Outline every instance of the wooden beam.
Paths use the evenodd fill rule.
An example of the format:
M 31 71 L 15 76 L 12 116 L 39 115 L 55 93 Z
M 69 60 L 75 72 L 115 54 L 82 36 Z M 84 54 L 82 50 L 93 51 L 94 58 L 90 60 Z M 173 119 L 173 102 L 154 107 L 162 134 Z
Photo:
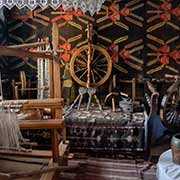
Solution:
M 14 49 L 21 48 L 32 48 L 46 45 L 47 44 L 49 43 L 44 41 L 42 42 L 28 43 L 24 44 L 14 45 L 8 46 L 8 48 L 16 48 Z
M 60 69 L 60 65 L 54 58 L 53 65 L 53 74 L 54 80 L 53 78 L 54 90 L 54 98 L 61 98 L 61 82 Z M 58 137 L 58 133 L 56 129 L 52 130 L 52 136 L 53 158 L 54 162 L 56 162 L 59 156 Z M 52 28 L 52 39 L 53 51 L 56 53 L 59 45 L 59 29 L 57 23 L 54 22 Z M 59 108 L 55 109 L 55 118 L 60 119 L 62 119 L 62 114 L 61 109 L 57 109 Z M 63 132 L 65 131 L 65 127 L 63 127 Z M 65 139 L 64 136 L 63 134 L 63 139 Z
M 43 52 L 33 52 L 24 50 L 16 49 L 4 46 L 0 46 L 0 56 L 9 56 L 22 57 L 26 57 L 38 59 L 36 58 L 42 58 L 53 59 L 53 56 L 51 54 L 47 54 Z
M 60 98 L 61 96 L 61 85 L 60 70 L 60 65 L 55 61 L 53 61 L 54 73 L 54 98 Z M 61 119 L 62 118 L 61 109 L 56 108 L 58 109 L 55 110 L 55 118 Z
M 0 177 L 1 177 L 5 178 L 1 180 L 14 180 L 14 179 L 30 177 L 43 174 L 49 174 L 49 172 L 53 172 L 53 175 L 57 172 L 55 171 L 63 171 L 73 169 L 77 169 L 77 166 L 73 166 L 69 167 L 65 166 L 58 166 L 58 164 L 56 163 L 52 163 L 52 166 L 42 169 L 29 171 L 28 170 L 26 171 L 17 172 L 9 173 L 0 173 Z M 53 178 L 53 176 L 50 177 L 49 175 L 48 178 L 43 178 L 42 176 L 40 180 L 52 180 Z
M 17 151 L 4 149 L 0 149 L 0 154 L 3 155 L 11 156 L 16 157 L 28 157 L 32 158 L 30 157 L 39 158 L 43 158 L 47 159 L 52 158 L 52 152 L 50 151 L 44 150 L 40 150 L 24 151 Z
M 47 120 L 24 120 L 20 121 L 20 123 L 19 124 L 21 129 L 50 129 L 55 130 L 59 128 L 63 128 L 63 124 L 64 126 L 62 119 L 49 119 Z
M 32 171 L 28 171 L 28 170 L 24 172 L 16 172 L 8 174 L 9 176 L 10 174 L 10 179 L 13 180 L 19 178 L 23 178 L 30 177 L 43 174 L 46 173 L 53 172 L 53 173 L 57 171 L 58 170 L 60 170 L 60 166 L 59 168 L 58 165 L 57 166 L 51 167 L 46 168 Z M 62 166 L 62 170 L 64 169 Z M 53 178 L 49 179 L 50 180 Z
M 58 98 L 54 98 L 56 99 L 43 99 L 39 100 L 41 99 L 37 100 L 28 100 L 28 103 L 25 103 L 23 109 L 36 109 L 34 108 L 38 109 L 51 108 L 59 108 L 60 110 L 61 106 L 62 99 Z
M 61 84 L 60 69 L 60 65 L 55 61 L 53 61 L 53 71 L 54 75 L 53 73 L 54 80 L 53 78 L 54 82 L 54 98 L 60 98 L 61 96 Z M 57 23 L 54 22 L 52 28 L 52 39 L 53 51 L 56 52 L 58 48 L 59 44 L 59 29 Z M 56 109 L 55 112 L 55 118 L 62 118 L 61 110 L 60 109 Z
M 62 100 L 61 98 L 52 98 L 50 99 L 42 99 L 36 100 L 38 99 L 24 100 L 7 100 L 3 101 L 3 105 L 6 106 L 18 104 L 22 104 L 23 106 L 23 110 L 41 109 L 48 108 L 61 108 L 61 104 Z

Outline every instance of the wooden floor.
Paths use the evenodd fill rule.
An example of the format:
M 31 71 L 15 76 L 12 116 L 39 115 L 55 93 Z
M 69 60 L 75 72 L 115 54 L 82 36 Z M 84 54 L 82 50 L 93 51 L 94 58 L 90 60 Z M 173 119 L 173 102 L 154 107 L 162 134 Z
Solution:
M 1 156 L 0 159 L 0 172 L 7 173 L 13 172 L 26 171 L 36 170 L 42 168 L 43 166 L 43 164 L 47 164 L 48 162 L 47 160 L 39 159 L 27 158 L 13 157 Z M 35 176 L 37 177 L 31 177 L 23 179 L 16 179 L 19 180 L 38 180 L 39 178 L 39 176 Z M 17 158 L 19 161 L 20 162 L 16 162 Z M 22 163 L 25 162 L 27 163 Z M 36 163 L 38 164 L 35 164 Z
M 140 160 L 136 160 L 118 159 L 120 160 L 101 158 L 91 158 L 93 157 L 85 159 L 78 160 L 78 159 L 69 161 L 69 165 L 84 164 L 80 167 L 79 171 L 77 171 L 73 173 L 62 173 L 59 175 L 59 179 L 62 180 L 156 180 L 156 175 L 155 177 L 156 169 L 155 165 L 149 166 L 149 164 Z M 31 170 L 37 170 L 37 168 L 42 168 L 43 164 L 47 164 L 47 160 L 43 161 L 44 160 L 39 160 L 39 165 L 37 164 L 31 164 L 35 160 L 31 159 L 31 163 L 19 163 L 11 161 L 4 160 L 0 160 L 0 164 L 3 164 L 3 166 L 0 166 L 0 171 L 3 172 L 21 171 L 24 170 L 24 171 Z M 37 180 L 40 178 L 38 177 L 32 177 L 28 178 L 25 178 L 25 180 Z
M 71 159 L 70 164 L 75 164 L 79 162 L 86 164 L 85 165 L 84 169 L 82 166 L 81 170 L 85 170 L 83 171 L 72 174 L 63 173 L 65 174 L 60 176 L 60 179 L 65 180 L 141 180 L 139 179 L 146 180 L 156 180 L 156 169 L 155 165 L 149 166 L 149 164 L 142 161 L 141 160 L 138 162 L 134 160 L 119 160 L 100 158 L 89 158 L 86 160 L 79 160 L 81 161 L 76 160 L 72 160 Z
M 131 158 L 132 159 L 119 158 L 119 159 L 91 157 L 86 158 L 82 159 L 73 159 L 68 161 L 68 164 L 74 166 L 74 165 L 83 164 L 78 171 L 73 172 L 75 173 L 62 173 L 58 176 L 60 180 L 156 180 L 156 165 L 159 155 L 163 152 L 169 148 L 168 144 L 161 145 L 151 149 L 153 157 L 156 157 L 154 163 L 150 165 L 148 162 L 144 162 L 143 160 L 139 158 L 135 160 Z M 19 162 L 13 161 L 18 159 L 15 157 L 4 156 L 0 155 L 0 172 L 7 172 L 27 171 L 36 170 L 45 167 L 48 163 L 50 159 L 30 158 L 22 158 L 18 157 Z M 20 180 L 38 180 L 40 177 L 30 177 L 23 179 L 17 179 Z

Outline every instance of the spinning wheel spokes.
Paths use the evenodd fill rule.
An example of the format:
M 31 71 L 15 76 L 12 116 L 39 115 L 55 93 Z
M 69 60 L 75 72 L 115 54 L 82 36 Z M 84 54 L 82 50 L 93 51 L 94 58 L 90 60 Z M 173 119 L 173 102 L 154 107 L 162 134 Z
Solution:
M 82 86 L 88 87 L 97 87 L 101 85 L 109 78 L 112 68 L 112 64 L 111 59 L 109 55 L 106 50 L 98 46 L 92 44 L 88 44 L 81 47 L 73 54 L 70 64 L 70 71 L 73 78 L 76 82 Z
M 84 67 L 82 68 L 80 70 L 80 68 L 75 71 L 75 73 L 77 73 L 83 71 L 87 69 L 88 68 Z
M 180 81 L 178 80 L 171 86 L 170 87 L 167 92 L 168 92 L 163 98 L 161 111 L 160 112 L 162 121 L 166 127 L 176 130 L 180 130 Z
M 79 48 L 73 55 L 71 59 L 70 66 L 70 71 L 73 78 L 79 85 L 84 86 L 88 88 L 91 87 L 97 87 L 103 84 L 109 77 L 111 73 L 112 67 L 111 57 L 109 55 L 106 50 L 96 45 L 93 45 L 92 42 L 93 28 L 92 24 L 88 24 L 87 27 L 87 38 L 88 42 L 87 45 L 85 45 Z
M 87 68 L 81 75 L 79 78 L 81 80 L 87 73 Z
M 82 54 L 79 54 L 79 56 L 84 63 L 86 64 L 87 62 L 86 56 L 85 52 L 82 52 Z

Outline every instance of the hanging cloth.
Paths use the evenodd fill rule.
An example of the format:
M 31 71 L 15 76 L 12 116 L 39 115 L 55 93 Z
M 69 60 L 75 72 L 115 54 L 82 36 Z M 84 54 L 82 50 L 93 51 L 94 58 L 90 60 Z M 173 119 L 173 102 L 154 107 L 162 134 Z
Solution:
M 49 67 L 49 59 L 38 58 L 37 63 L 37 70 L 38 86 L 37 84 L 38 90 L 37 95 L 37 99 L 46 99 L 50 97 L 50 84 Z M 46 50 L 44 51 L 49 51 L 51 50 L 50 43 L 49 43 L 44 47 L 38 47 L 38 51 L 41 51 L 39 52 Z

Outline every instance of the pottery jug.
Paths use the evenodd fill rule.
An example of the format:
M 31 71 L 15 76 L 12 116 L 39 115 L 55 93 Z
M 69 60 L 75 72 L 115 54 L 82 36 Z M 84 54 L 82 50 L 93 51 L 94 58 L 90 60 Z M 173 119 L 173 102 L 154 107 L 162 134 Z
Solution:
M 176 164 L 180 165 L 180 132 L 179 134 L 175 134 L 172 138 L 171 143 L 172 154 L 173 158 L 173 162 Z

